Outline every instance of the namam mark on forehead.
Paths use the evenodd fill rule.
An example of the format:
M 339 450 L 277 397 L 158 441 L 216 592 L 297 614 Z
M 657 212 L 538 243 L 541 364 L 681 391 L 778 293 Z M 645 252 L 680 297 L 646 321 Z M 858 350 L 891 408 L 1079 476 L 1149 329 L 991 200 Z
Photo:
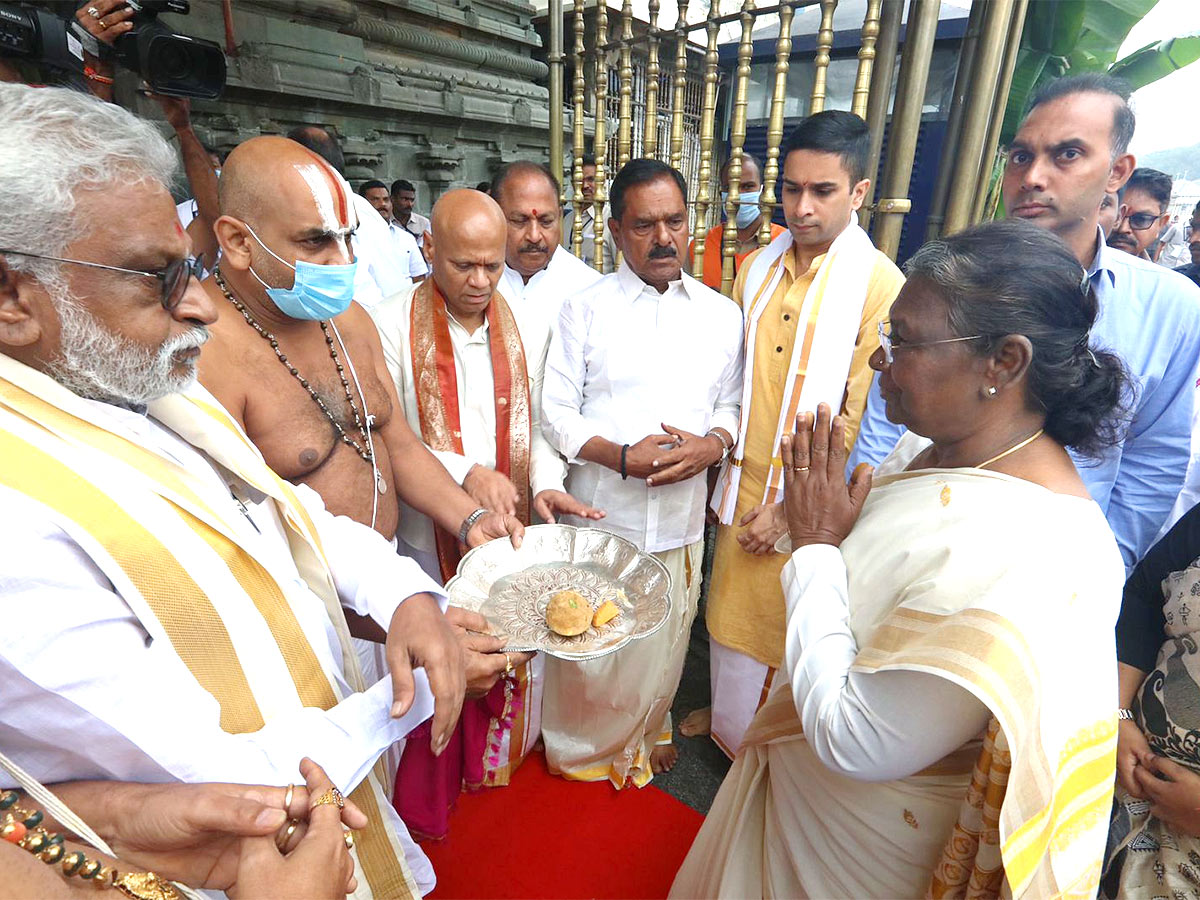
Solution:
M 311 194 L 323 228 L 328 232 L 347 233 L 352 226 L 348 184 L 326 161 L 309 151 L 312 161 L 308 163 L 294 164 L 294 168 L 307 184 Z

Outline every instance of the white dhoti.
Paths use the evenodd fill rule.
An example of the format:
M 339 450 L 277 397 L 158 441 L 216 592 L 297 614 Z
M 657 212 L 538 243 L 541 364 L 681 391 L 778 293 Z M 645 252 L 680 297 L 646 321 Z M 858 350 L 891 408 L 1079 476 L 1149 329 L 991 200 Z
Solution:
M 699 541 L 686 546 L 653 554 L 667 567 L 672 579 L 670 617 L 654 635 L 634 641 L 610 656 L 586 662 L 571 662 L 552 658 L 546 659 L 546 680 L 543 703 L 542 732 L 549 769 L 570 779 L 585 781 L 609 780 L 617 787 L 646 785 L 652 778 L 650 754 L 655 745 L 672 743 L 671 707 L 680 680 L 699 595 L 703 542 Z
M 764 703 L 775 676 L 776 670 L 747 655 L 723 645 L 710 635 L 711 735 L 715 743 L 732 759 L 740 748 L 747 730 L 756 712 Z

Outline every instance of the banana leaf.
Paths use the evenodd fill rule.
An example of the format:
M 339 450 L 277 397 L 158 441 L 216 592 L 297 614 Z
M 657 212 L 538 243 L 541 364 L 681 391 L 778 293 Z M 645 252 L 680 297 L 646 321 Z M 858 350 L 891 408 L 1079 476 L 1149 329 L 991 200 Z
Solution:
M 1051 56 L 1067 56 L 1075 47 L 1084 27 L 1089 4 L 1088 0 L 1040 0 L 1029 4 L 1024 27 L 1022 44 L 1032 50 L 1042 51 Z
M 1081 28 L 1078 32 L 1073 46 L 1060 55 L 1067 56 L 1070 69 L 1075 72 L 1088 71 L 1103 71 L 1115 61 L 1120 48 L 1133 27 L 1158 4 L 1158 0 L 1087 0 Z M 1042 4 L 1036 1 L 1030 5 L 1036 7 Z
M 1113 65 L 1109 70 L 1109 74 L 1127 81 L 1135 91 L 1162 78 L 1200 59 L 1200 33 L 1195 33 L 1152 43 L 1136 51 Z

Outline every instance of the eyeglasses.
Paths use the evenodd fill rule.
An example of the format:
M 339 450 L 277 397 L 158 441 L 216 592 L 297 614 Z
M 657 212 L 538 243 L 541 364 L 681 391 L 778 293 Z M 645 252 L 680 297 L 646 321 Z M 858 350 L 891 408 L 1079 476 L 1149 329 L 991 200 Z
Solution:
M 904 349 L 914 349 L 943 344 L 982 339 L 987 336 L 977 335 L 912 343 L 893 340 L 890 330 L 890 320 L 881 320 L 877 327 L 879 340 L 885 363 L 890 366 L 893 362 L 895 350 Z
M 1123 216 L 1124 221 L 1128 223 L 1131 230 L 1138 231 L 1143 231 L 1151 228 L 1160 217 L 1151 213 L 1135 213 Z
M 173 312 L 181 302 L 191 278 L 201 279 L 206 270 L 204 255 L 174 260 L 162 269 L 152 270 L 138 270 L 79 260 L 70 259 L 6 249 L 0 249 L 0 254 L 13 255 L 79 265 L 158 279 L 161 285 L 161 304 L 166 311 Z

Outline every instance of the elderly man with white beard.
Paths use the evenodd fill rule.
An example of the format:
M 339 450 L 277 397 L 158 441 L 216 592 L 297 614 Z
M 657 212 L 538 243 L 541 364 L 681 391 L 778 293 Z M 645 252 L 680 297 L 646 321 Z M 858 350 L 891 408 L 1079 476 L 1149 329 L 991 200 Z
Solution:
M 432 869 L 386 801 L 375 763 L 384 751 L 432 713 L 435 748 L 445 743 L 458 717 L 464 691 L 463 654 L 442 613 L 445 599 L 437 585 L 369 528 L 327 512 L 315 492 L 277 477 L 228 413 L 194 380 L 197 357 L 217 312 L 200 285 L 167 188 L 175 173 L 174 154 L 152 126 L 116 107 L 67 90 L 0 84 L 0 333 L 0 544 L 5 548 L 0 587 L 0 749 L 42 782 L 88 779 L 287 784 L 305 755 L 314 759 L 371 820 L 353 841 L 359 896 L 414 897 L 433 888 Z M 373 619 L 386 633 L 390 676 L 365 687 L 350 645 L 343 607 Z

